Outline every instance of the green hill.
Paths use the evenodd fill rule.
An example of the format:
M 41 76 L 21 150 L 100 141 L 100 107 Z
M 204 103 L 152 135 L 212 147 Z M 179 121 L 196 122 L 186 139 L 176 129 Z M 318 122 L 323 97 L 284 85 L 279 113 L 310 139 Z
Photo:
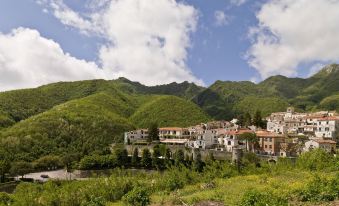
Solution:
M 96 93 L 83 98 L 75 99 L 59 105 L 55 106 L 51 109 L 30 117 L 0 131 L 0 149 L 7 154 L 10 159 L 17 160 L 32 161 L 40 157 L 52 154 L 62 156 L 69 154 L 75 154 L 75 156 L 81 157 L 88 154 L 104 152 L 109 145 L 115 142 L 121 142 L 123 133 L 138 127 L 148 127 L 150 123 L 156 121 L 162 126 L 185 126 L 206 121 L 210 118 L 196 105 L 186 100 L 172 96 L 139 95 L 133 94 L 128 94 L 115 90 L 111 90 L 111 93 L 105 92 Z M 193 112 L 191 116 L 183 116 L 180 114 L 189 114 Z
M 256 110 L 261 110 L 264 116 L 272 112 L 283 111 L 289 105 L 295 106 L 297 110 L 304 111 L 325 109 L 330 110 L 338 109 L 339 81 L 339 65 L 333 64 L 327 66 L 315 75 L 307 79 L 278 76 L 271 77 L 258 84 L 246 81 L 241 82 L 217 81 L 208 88 L 204 88 L 188 82 L 167 84 L 149 87 L 123 78 L 109 81 L 103 80 L 93 80 L 73 82 L 63 82 L 51 84 L 32 89 L 25 89 L 6 92 L 0 92 L 0 150 L 4 150 L 13 159 L 31 160 L 47 154 L 54 154 L 77 153 L 81 155 L 102 151 L 111 143 L 121 139 L 124 131 L 138 127 L 146 127 L 152 122 L 156 121 L 161 126 L 188 126 L 213 119 L 230 119 L 244 113 L 249 112 L 253 114 Z
M 211 119 L 196 105 L 189 101 L 173 96 L 160 96 L 149 102 L 140 107 L 130 118 L 133 123 L 139 127 L 148 127 L 151 122 L 157 122 L 161 127 L 172 126 L 184 127 L 197 124 L 203 122 L 205 122 Z

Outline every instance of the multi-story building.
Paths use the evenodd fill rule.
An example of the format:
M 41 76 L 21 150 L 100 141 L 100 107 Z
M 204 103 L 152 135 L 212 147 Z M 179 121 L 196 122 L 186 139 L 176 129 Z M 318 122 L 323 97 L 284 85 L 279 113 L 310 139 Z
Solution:
M 145 141 L 146 143 L 148 135 L 148 130 L 146 129 L 140 129 L 136 130 L 127 132 L 124 133 L 124 143 L 127 144 L 132 142 L 141 141 Z
M 281 134 L 265 131 L 257 131 L 256 134 L 259 139 L 259 148 L 260 146 L 259 152 L 265 155 L 281 156 L 280 155 L 280 151 L 281 149 L 280 144 L 285 142 L 285 136 Z
M 317 140 L 310 140 L 305 143 L 304 151 L 311 151 L 313 149 L 320 148 L 326 150 L 328 152 L 332 152 L 334 153 L 336 149 L 336 142 L 332 140 L 323 140 L 319 139 Z
M 189 137 L 189 130 L 187 128 L 173 127 L 166 127 L 162 128 L 159 128 L 159 138 L 175 138 L 182 139 L 186 137 Z
M 324 139 L 329 139 L 337 141 L 339 140 L 339 117 L 335 116 L 328 116 L 330 117 L 326 117 L 318 118 L 317 121 L 315 135 L 316 137 Z

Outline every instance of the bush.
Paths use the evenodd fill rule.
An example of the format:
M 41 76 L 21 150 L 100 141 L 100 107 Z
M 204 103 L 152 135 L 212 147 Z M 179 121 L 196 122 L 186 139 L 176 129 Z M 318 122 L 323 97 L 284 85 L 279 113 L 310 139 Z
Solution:
M 150 195 L 148 191 L 143 187 L 137 186 L 135 187 L 125 195 L 124 195 L 122 199 L 123 201 L 126 205 L 135 206 L 146 206 L 150 204 Z
M 10 196 L 10 195 L 6 193 L 0 192 L 0 205 L 10 205 L 13 201 L 13 200 Z
M 335 170 L 336 165 L 334 156 L 326 152 L 325 150 L 321 149 L 315 149 L 311 151 L 303 153 L 297 160 L 297 165 L 299 168 L 306 169 L 313 171 L 318 170 L 325 170 L 323 169 L 330 170 Z
M 276 195 L 271 192 L 268 191 L 262 192 L 253 189 L 246 192 L 245 193 L 242 198 L 240 204 L 242 206 L 268 206 L 266 205 L 275 206 L 283 206 L 288 205 L 288 201 L 287 198 L 283 198 Z
M 335 178 L 324 178 L 320 177 L 317 175 L 313 177 L 311 181 L 310 180 L 302 190 L 298 192 L 298 195 L 302 202 L 303 201 L 332 201 L 339 197 L 339 172 Z

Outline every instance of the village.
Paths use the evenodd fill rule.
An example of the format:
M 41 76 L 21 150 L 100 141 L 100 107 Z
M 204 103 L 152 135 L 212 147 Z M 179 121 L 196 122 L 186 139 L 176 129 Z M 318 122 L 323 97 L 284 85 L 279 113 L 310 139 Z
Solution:
M 246 127 L 242 127 L 238 124 L 239 120 L 235 119 L 228 121 L 213 121 L 185 128 L 177 127 L 172 127 L 158 128 L 158 133 L 159 139 L 155 144 L 164 144 L 170 146 L 174 146 L 177 148 L 186 148 L 202 151 L 212 151 L 216 154 L 221 153 L 233 153 L 240 150 L 253 152 L 259 156 L 276 158 L 281 157 L 294 158 L 303 153 L 318 148 L 323 149 L 329 153 L 335 153 L 337 142 L 339 138 L 339 115 L 334 111 L 323 111 L 311 113 L 296 113 L 293 107 L 289 107 L 285 112 L 279 112 L 273 113 L 264 119 L 267 121 L 266 130 L 252 125 Z M 138 129 L 133 131 L 125 132 L 124 137 L 124 143 L 127 145 L 143 145 L 147 143 L 148 139 L 148 129 Z

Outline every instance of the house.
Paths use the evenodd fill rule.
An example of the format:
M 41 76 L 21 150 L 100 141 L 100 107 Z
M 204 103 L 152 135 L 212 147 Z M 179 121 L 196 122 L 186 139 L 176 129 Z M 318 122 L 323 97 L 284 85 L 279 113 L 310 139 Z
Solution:
M 259 153 L 266 155 L 280 156 L 280 144 L 284 142 L 285 140 L 285 136 L 281 134 L 271 132 L 267 131 L 257 131 L 256 134 L 259 139 L 259 146 L 260 148 Z
M 327 117 L 318 118 L 317 120 L 317 123 L 316 128 L 315 135 L 317 138 L 330 139 L 336 141 L 338 141 L 339 139 L 339 117 L 337 116 L 329 116 Z
M 145 141 L 146 143 L 148 135 L 148 130 L 146 129 L 139 129 L 137 130 L 126 132 L 124 134 L 124 143 L 126 144 L 138 141 Z
M 314 139 L 316 140 L 310 140 L 306 142 L 305 143 L 304 151 L 306 152 L 311 150 L 313 149 L 320 148 L 326 150 L 328 152 L 335 152 L 336 148 L 336 142 L 332 140 Z
M 222 133 L 220 131 L 219 138 L 219 144 L 223 145 L 228 152 L 232 152 L 234 148 L 240 148 L 245 149 L 246 145 L 245 144 L 239 137 L 240 135 L 248 132 L 249 133 L 253 133 L 253 131 L 251 130 L 245 129 L 241 129 L 239 130 L 234 130 L 226 131 Z
M 159 128 L 159 138 L 176 138 L 181 139 L 189 136 L 189 132 L 187 128 L 175 127 L 165 127 L 163 128 Z

